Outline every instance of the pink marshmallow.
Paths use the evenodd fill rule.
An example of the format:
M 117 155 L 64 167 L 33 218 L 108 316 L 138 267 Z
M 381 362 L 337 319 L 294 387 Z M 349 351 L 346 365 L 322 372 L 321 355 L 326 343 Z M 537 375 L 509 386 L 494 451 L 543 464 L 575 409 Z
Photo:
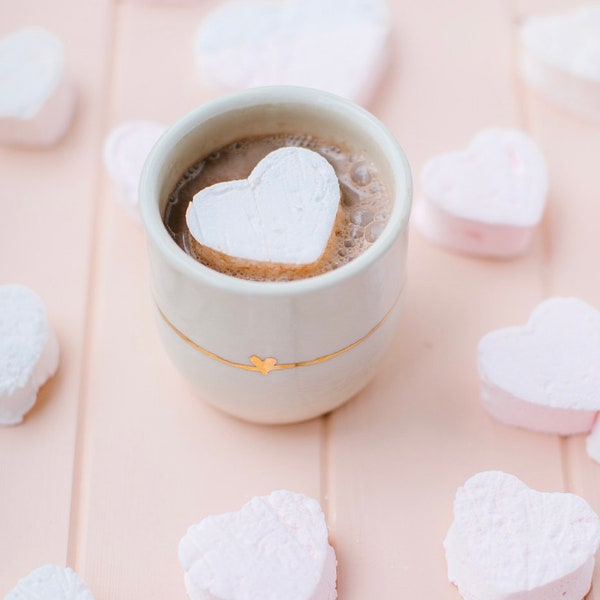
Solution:
M 545 208 L 547 189 L 547 168 L 543 157 L 532 139 L 521 131 L 506 129 L 490 129 L 478 134 L 466 150 L 441 155 L 430 160 L 421 171 L 421 184 L 424 197 L 416 206 L 414 222 L 418 230 L 428 239 L 449 249 L 464 253 L 488 257 L 509 258 L 522 254 L 528 249 L 536 226 L 541 219 Z
M 95 600 L 91 592 L 71 568 L 52 565 L 45 565 L 36 569 L 20 580 L 14 588 L 5 596 L 4 600 Z
M 0 425 L 15 425 L 21 423 L 25 414 L 32 408 L 35 403 L 39 389 L 57 370 L 59 362 L 59 347 L 57 337 L 48 319 L 45 307 L 41 299 L 30 289 L 20 285 L 0 285 Z
M 467 600 L 582 600 L 590 588 L 595 561 L 595 554 L 600 543 L 600 521 L 585 500 L 571 493 L 544 493 L 532 490 L 514 476 L 498 471 L 487 471 L 475 475 L 457 490 L 454 502 L 454 520 L 444 541 L 450 581 L 456 585 L 461 596 Z
M 146 121 L 130 121 L 115 127 L 106 138 L 103 153 L 105 166 L 110 177 L 116 186 L 119 200 L 130 217 L 136 221 L 140 222 L 138 191 L 141 175 L 145 161 L 151 149 L 166 129 L 166 126 L 158 123 Z
M 389 58 L 390 21 L 386 5 L 382 0 L 285 0 L 279 3 L 263 0 L 240 1 L 233 0 L 222 4 L 206 17 L 198 31 L 195 42 L 195 55 L 202 77 L 207 84 L 220 90 L 234 90 L 266 85 L 296 85 L 322 89 L 346 97 L 363 104 L 368 104 L 372 99 L 384 74 Z
M 334 549 L 329 545 L 327 528 L 321 508 L 315 500 L 300 494 L 282 490 L 266 496 L 253 498 L 238 511 L 208 517 L 190 528 L 179 544 L 179 558 L 185 573 L 185 582 L 188 595 L 194 600 L 332 600 L 336 599 L 336 561 Z
M 527 19 L 520 28 L 520 72 L 524 80 L 546 100 L 583 118 L 600 124 L 600 4 L 587 4 L 567 13 Z
M 31 27 L 14 32 L 0 41 L 0 142 L 10 145 L 36 147 L 47 147 L 56 144 L 65 134 L 72 120 L 75 102 L 74 90 L 65 72 L 63 47 L 59 39 L 49 32 L 41 28 Z
M 598 381 L 600 358 L 600 312 L 577 298 L 551 298 L 541 303 L 532 313 L 525 327 L 511 327 L 490 332 L 481 339 L 478 348 L 478 366 L 481 383 L 481 399 L 486 410 L 496 419 L 506 424 L 543 432 L 566 435 L 589 431 L 600 408 L 600 388 Z

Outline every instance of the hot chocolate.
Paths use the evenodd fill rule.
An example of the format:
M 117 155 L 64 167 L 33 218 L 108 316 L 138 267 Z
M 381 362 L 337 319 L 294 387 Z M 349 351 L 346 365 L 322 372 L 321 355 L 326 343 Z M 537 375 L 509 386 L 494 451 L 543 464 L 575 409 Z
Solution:
M 391 208 L 390 196 L 375 165 L 367 158 L 347 147 L 341 147 L 314 136 L 289 134 L 274 134 L 241 139 L 214 152 L 191 166 L 180 179 L 169 196 L 164 215 L 165 226 L 178 245 L 188 254 L 205 265 L 229 275 L 262 281 L 284 281 L 314 276 L 342 266 L 366 250 L 379 236 L 386 224 Z M 188 206 L 197 192 L 205 187 L 221 182 L 247 178 L 254 167 L 268 154 L 276 149 L 291 146 L 304 147 L 317 152 L 330 162 L 339 180 L 341 195 L 340 208 L 330 243 L 319 260 L 301 268 L 292 268 L 288 265 L 276 264 L 249 265 L 240 267 L 239 261 L 229 261 L 217 256 L 196 242 L 188 230 L 185 217 Z

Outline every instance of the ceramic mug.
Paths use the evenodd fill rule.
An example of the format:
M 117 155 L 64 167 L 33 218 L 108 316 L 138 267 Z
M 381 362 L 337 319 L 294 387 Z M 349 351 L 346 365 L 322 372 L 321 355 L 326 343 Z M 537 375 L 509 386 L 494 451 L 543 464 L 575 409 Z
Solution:
M 162 340 L 171 359 L 204 400 L 238 418 L 261 423 L 286 423 L 304 420 L 329 412 L 354 396 L 373 377 L 395 334 L 406 275 L 407 234 L 412 195 L 411 172 L 404 153 L 390 131 L 371 114 L 351 102 L 325 92 L 290 86 L 255 88 L 217 98 L 197 108 L 170 127 L 154 147 L 145 164 L 140 187 L 141 214 L 148 242 L 152 289 Z M 194 163 L 214 151 L 237 140 L 251 136 L 286 132 L 310 134 L 356 148 L 377 166 L 394 202 L 388 223 L 375 243 L 353 260 L 339 268 L 311 278 L 282 282 L 257 282 L 224 275 L 194 260 L 172 240 L 162 221 L 169 194 L 185 171 Z

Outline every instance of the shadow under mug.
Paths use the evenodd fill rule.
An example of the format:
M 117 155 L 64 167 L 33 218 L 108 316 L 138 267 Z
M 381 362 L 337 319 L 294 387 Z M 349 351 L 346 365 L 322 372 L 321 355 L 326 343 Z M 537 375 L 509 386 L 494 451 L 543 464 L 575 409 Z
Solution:
M 388 129 L 368 112 L 349 101 L 322 91 L 290 86 L 274 86 L 238 92 L 209 101 L 176 122 L 155 145 L 146 162 L 140 186 L 140 207 L 148 243 L 152 289 L 160 332 L 170 358 L 203 399 L 233 416 L 260 423 L 289 423 L 308 419 L 329 412 L 351 398 L 373 377 L 394 336 L 401 309 L 401 301 L 406 275 L 407 235 L 412 196 L 411 170 L 400 146 Z M 222 274 L 190 258 L 172 239 L 162 221 L 168 197 L 180 178 L 191 165 L 218 149 L 242 138 L 275 133 L 309 134 L 342 146 L 350 146 L 371 159 L 378 169 L 394 203 L 387 225 L 375 243 L 346 265 L 314 277 L 286 282 L 256 282 Z

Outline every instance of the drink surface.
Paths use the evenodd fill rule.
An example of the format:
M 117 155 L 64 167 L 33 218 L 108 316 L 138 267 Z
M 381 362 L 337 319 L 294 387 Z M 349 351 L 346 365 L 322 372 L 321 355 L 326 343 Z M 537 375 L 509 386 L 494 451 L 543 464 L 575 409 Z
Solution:
M 314 136 L 289 134 L 275 134 L 242 139 L 226 146 L 193 164 L 183 175 L 170 194 L 164 216 L 165 226 L 176 243 L 188 254 L 205 265 L 228 275 L 261 281 L 286 281 L 314 276 L 340 267 L 358 256 L 374 243 L 385 227 L 391 208 L 391 199 L 378 171 L 368 158 Z M 186 224 L 185 215 L 189 204 L 197 192 L 206 187 L 221 182 L 247 178 L 259 161 L 271 152 L 280 147 L 297 146 L 307 148 L 319 153 L 333 166 L 339 181 L 341 194 L 339 211 L 330 242 L 322 256 L 314 263 L 300 267 L 272 263 L 250 263 L 241 266 L 239 261 L 230 261 L 225 257 L 213 251 L 208 252 L 193 239 Z

